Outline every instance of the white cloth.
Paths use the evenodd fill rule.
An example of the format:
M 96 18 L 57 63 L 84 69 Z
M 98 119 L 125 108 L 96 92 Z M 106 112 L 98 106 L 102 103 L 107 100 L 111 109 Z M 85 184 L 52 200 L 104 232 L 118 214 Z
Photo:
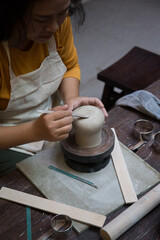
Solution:
M 31 121 L 39 117 L 38 109 L 47 110 L 52 107 L 59 104 L 59 98 L 57 102 L 58 94 L 58 88 L 60 84 L 64 74 L 66 72 L 66 68 L 59 55 L 57 51 L 56 46 L 55 40 L 53 37 L 48 43 L 49 56 L 46 57 L 39 68 L 33 71 L 16 77 L 12 69 L 8 44 L 7 41 L 3 43 L 8 57 L 9 63 L 9 68 L 11 88 L 11 95 L 9 103 L 5 111 L 0 111 L 0 126 L 11 126 L 26 122 Z M 40 151 L 43 147 L 44 141 L 39 141 L 41 142 L 31 143 L 19 146 L 18 147 L 26 149 L 27 151 L 36 152 Z

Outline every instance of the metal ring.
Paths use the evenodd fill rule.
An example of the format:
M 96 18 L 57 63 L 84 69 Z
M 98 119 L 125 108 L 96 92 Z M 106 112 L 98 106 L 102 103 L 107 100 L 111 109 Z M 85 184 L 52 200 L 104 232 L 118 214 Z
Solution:
M 134 133 L 137 138 L 141 140 L 150 140 L 152 137 L 153 128 L 153 124 L 148 120 L 142 119 L 138 119 L 140 120 L 135 121 L 134 126 Z
M 65 239 L 71 234 L 72 228 L 72 221 L 70 217 L 66 215 L 61 214 L 59 215 L 54 216 L 51 220 L 51 226 L 53 230 L 55 237 L 57 240 L 61 240 Z
M 154 134 L 154 140 L 153 144 L 154 148 L 157 152 L 160 152 L 160 131 Z

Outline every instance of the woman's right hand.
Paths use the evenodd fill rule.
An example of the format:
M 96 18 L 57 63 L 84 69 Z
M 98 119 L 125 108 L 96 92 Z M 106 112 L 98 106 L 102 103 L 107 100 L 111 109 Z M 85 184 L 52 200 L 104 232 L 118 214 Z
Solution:
M 28 122 L 21 124 L 13 126 L 0 126 L 0 149 L 6 149 L 27 143 L 43 140 L 53 141 L 57 141 L 62 140 L 68 137 L 70 130 L 71 132 L 73 119 L 72 116 L 72 111 L 68 109 L 68 105 L 63 105 L 65 106 L 59 106 L 52 109 L 55 112 L 47 114 L 43 114 L 37 119 L 31 122 Z
M 73 120 L 72 115 L 72 111 L 70 110 L 68 110 L 68 106 L 66 105 L 62 106 L 58 106 L 52 109 L 53 113 L 43 114 L 37 119 L 34 121 L 33 125 L 34 125 L 33 129 L 33 133 L 38 140 L 42 140 L 53 141 L 53 142 L 62 140 L 68 137 L 70 130 L 71 132 L 72 126 L 72 122 Z

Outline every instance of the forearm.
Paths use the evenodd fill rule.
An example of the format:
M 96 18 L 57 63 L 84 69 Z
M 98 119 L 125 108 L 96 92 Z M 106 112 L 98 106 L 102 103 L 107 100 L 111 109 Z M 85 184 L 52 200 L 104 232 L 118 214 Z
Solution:
M 60 93 L 64 103 L 67 104 L 71 99 L 76 98 L 79 96 L 79 85 L 80 83 L 78 79 L 74 78 L 67 78 L 63 79 L 60 85 L 59 90 Z
M 16 126 L 12 126 L 0 127 L 0 149 L 5 149 L 32 142 L 40 141 L 42 140 L 53 141 L 53 142 L 62 140 L 68 137 L 68 135 L 72 127 L 72 120 L 73 122 L 72 114 L 71 110 L 68 110 L 68 106 L 60 106 L 53 109 L 53 113 L 45 114 L 40 115 L 40 117 L 31 122 L 24 123 Z
M 33 122 L 30 122 L 22 124 L 15 126 L 10 126 L 0 127 L 0 149 L 5 149 L 23 144 L 40 140 L 36 135 L 34 131 Z

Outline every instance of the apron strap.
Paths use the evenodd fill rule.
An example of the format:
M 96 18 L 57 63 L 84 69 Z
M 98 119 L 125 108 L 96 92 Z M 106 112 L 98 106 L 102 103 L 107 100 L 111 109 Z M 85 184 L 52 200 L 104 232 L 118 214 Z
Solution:
M 53 36 L 48 43 L 48 51 L 50 56 L 53 57 L 56 49 L 56 44 L 54 36 Z M 6 52 L 8 58 L 10 70 L 11 70 L 12 70 L 11 65 L 11 61 L 9 49 L 8 41 L 3 41 L 2 43 Z M 12 73 L 13 74 L 14 74 L 13 71 L 11 71 Z
M 49 56 L 54 57 L 55 53 L 56 52 L 57 52 L 55 39 L 54 36 L 49 40 L 48 44 L 48 48 Z
M 12 69 L 11 64 L 11 60 L 9 48 L 8 41 L 3 41 L 2 43 L 6 52 L 8 58 L 9 64 L 9 73 L 11 78 L 15 77 L 15 75 Z

